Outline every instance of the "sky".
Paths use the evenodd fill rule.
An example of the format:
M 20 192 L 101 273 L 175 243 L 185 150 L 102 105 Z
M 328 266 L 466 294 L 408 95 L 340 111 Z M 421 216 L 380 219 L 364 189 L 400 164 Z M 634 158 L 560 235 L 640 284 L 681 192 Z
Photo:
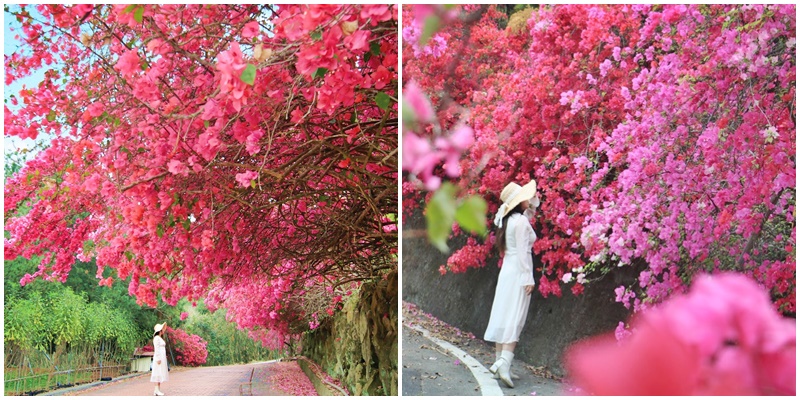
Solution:
M 18 47 L 20 42 L 13 37 L 20 31 L 20 24 L 9 14 L 4 12 L 3 18 L 4 32 L 3 38 L 4 44 L 4 56 L 12 54 Z M 9 85 L 4 85 L 3 96 L 4 102 L 9 99 L 11 94 L 18 95 L 23 86 L 28 87 L 35 87 L 43 80 L 45 69 L 41 69 L 30 76 L 20 79 Z M 3 154 L 25 148 L 30 149 L 33 145 L 33 141 L 29 139 L 24 140 L 14 137 L 8 137 L 4 135 L 3 148 Z M 9 102 L 4 103 L 12 112 L 19 108 L 19 106 L 14 106 Z M 5 68 L 3 74 L 3 82 L 5 82 Z M 34 14 L 36 13 L 31 7 L 30 11 Z M 29 158 L 33 156 L 36 153 L 30 153 Z M 12 28 L 17 30 L 12 32 Z

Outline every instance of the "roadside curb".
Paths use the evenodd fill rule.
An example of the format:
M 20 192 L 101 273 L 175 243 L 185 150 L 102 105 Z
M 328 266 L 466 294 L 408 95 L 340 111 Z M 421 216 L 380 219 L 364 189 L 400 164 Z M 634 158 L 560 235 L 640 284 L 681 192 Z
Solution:
M 149 374 L 149 372 L 141 372 L 143 373 L 131 374 L 115 378 L 110 381 L 97 381 L 89 383 L 74 386 L 43 393 L 38 394 L 37 396 L 61 396 L 76 391 L 84 390 L 90 388 L 123 381 L 135 378 L 140 376 Z
M 478 382 L 482 396 L 505 396 L 497 381 L 492 378 L 493 374 L 477 360 L 464 351 L 452 344 L 444 340 L 432 336 L 429 331 L 421 327 L 403 324 L 403 326 L 420 332 L 424 337 L 459 359 L 467 367 Z
M 327 397 L 334 396 L 349 396 L 348 392 L 344 389 L 333 383 L 326 380 L 322 374 L 324 373 L 319 366 L 312 360 L 304 356 L 299 356 L 294 358 L 303 371 L 315 387 L 319 395 Z M 311 368 L 310 364 L 316 365 L 316 368 Z

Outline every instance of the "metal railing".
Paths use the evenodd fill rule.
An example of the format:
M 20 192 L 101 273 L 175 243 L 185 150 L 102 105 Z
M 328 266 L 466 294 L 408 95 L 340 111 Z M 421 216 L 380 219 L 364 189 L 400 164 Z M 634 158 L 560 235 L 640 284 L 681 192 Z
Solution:
M 62 371 L 53 371 L 48 373 L 27 375 L 9 379 L 4 379 L 4 392 L 5 396 L 30 395 L 63 387 L 73 386 L 77 384 L 99 381 L 119 376 L 128 371 L 130 364 L 126 365 L 109 365 L 71 369 Z

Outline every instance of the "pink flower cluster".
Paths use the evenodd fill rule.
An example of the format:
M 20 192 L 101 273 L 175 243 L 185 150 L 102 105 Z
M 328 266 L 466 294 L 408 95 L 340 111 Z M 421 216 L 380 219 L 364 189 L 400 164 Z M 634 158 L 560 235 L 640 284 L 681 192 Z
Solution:
M 208 354 L 207 346 L 207 342 L 198 335 L 189 334 L 181 329 L 177 329 L 167 326 L 165 329 L 165 337 L 167 338 L 169 345 L 173 346 L 173 350 L 175 353 L 176 360 L 180 365 L 196 367 L 206 363 Z
M 481 244 L 474 238 L 470 237 L 465 245 L 451 254 L 447 261 L 447 266 L 443 265 L 438 269 L 443 276 L 448 270 L 446 267 L 456 268 L 458 269 L 451 269 L 451 272 L 458 273 L 465 272 L 467 267 L 478 268 L 483 267 L 486 261 L 484 261 L 492 250 L 494 244 L 494 240 L 487 240 Z M 480 263 L 472 263 L 473 260 L 480 260 Z
M 461 172 L 460 160 L 461 156 L 475 141 L 474 133 L 471 127 L 463 124 L 458 124 L 447 134 L 436 137 L 433 143 L 427 138 L 421 136 L 410 130 L 406 130 L 403 134 L 403 169 L 410 172 L 421 179 L 426 190 L 435 190 L 441 185 L 441 178 L 433 174 L 434 168 L 444 161 L 444 169 L 447 176 L 454 178 L 460 176 Z M 404 99 L 413 114 L 413 123 L 415 127 L 419 128 L 435 120 L 436 115 L 428 98 L 413 80 L 406 85 L 404 92 Z
M 446 37 L 440 33 L 434 33 L 422 47 L 420 44 L 420 38 L 426 25 L 430 19 L 439 21 L 439 24 L 452 22 L 458 15 L 458 7 L 453 7 L 449 8 L 442 5 L 416 5 L 414 8 L 414 15 L 410 23 L 406 23 L 402 30 L 403 41 L 411 46 L 415 57 L 419 57 L 423 55 L 429 55 L 435 58 L 438 58 L 445 54 L 448 49 Z
M 397 119 L 397 5 L 282 5 L 273 14 L 257 4 L 231 5 L 164 4 L 141 6 L 9 5 L 10 23 L 19 26 L 19 50 L 5 59 L 6 82 L 11 84 L 58 60 L 72 60 L 49 67 L 43 83 L 15 94 L 5 111 L 6 135 L 33 138 L 46 131 L 55 135 L 49 146 L 5 184 L 6 258 L 41 256 L 41 264 L 20 282 L 26 284 L 37 278 L 65 281 L 76 258 L 114 269 L 118 276 L 104 278 L 101 284 L 111 284 L 112 279 L 131 279 L 128 292 L 141 303 L 155 306 L 160 298 L 173 306 L 182 298 L 214 302 L 230 311 L 230 317 L 266 346 L 278 348 L 311 313 L 291 306 L 300 302 L 309 275 L 332 281 L 365 279 L 379 269 L 359 266 L 358 276 L 301 247 L 317 248 L 321 227 L 329 227 L 335 218 L 327 210 L 362 210 L 371 197 L 358 189 L 397 184 L 397 125 L 370 122 Z M 354 239 L 335 248 L 344 260 L 351 253 L 364 258 L 395 248 L 397 226 L 383 217 L 397 211 L 390 198 L 368 214 L 369 229 L 353 229 Z M 309 144 L 330 139 L 331 146 L 351 148 L 330 160 L 327 150 L 310 150 Z M 346 140 L 329 128 L 331 119 L 357 122 L 363 129 L 346 128 Z M 84 26 L 103 21 L 95 31 L 83 33 L 76 22 L 85 16 Z M 323 165 L 329 161 L 335 168 L 295 168 L 304 163 Z M 109 57 L 98 61 L 93 50 L 102 45 Z M 333 312 L 335 305 L 324 303 L 315 311 Z M 275 28 L 266 36 L 260 26 Z M 33 192 L 41 201 L 27 202 Z M 23 17 L 36 9 L 38 18 Z M 125 38 L 137 38 L 132 49 Z M 264 186 L 251 191 L 254 180 Z M 388 241 L 373 241 L 377 234 Z
M 566 365 L 571 379 L 588 394 L 601 395 L 796 395 L 796 328 L 794 320 L 783 317 L 775 311 L 766 290 L 744 275 L 732 273 L 723 273 L 698 277 L 688 294 L 674 296 L 659 306 L 636 315 L 631 324 L 632 332 L 625 332 L 622 323 L 615 334 L 610 334 L 580 342 L 567 350 Z
M 243 173 L 237 173 L 235 176 L 235 180 L 243 187 L 247 188 L 251 187 L 252 182 L 259 176 L 257 172 L 249 170 Z
M 269 364 L 270 371 L 268 379 L 273 388 L 292 396 L 318 396 L 318 393 L 309 379 L 302 370 L 296 361 L 290 361 L 277 364 Z
M 216 99 L 225 99 L 229 100 L 232 106 L 237 112 L 241 111 L 243 105 L 247 105 L 247 98 L 246 94 L 247 84 L 242 81 L 239 77 L 248 65 L 244 61 L 242 52 L 239 43 L 233 42 L 230 49 L 220 53 L 216 67 L 220 74 L 219 88 L 220 92 Z
M 544 276 L 538 288 L 543 295 L 560 294 L 563 275 L 583 266 L 599 276 L 617 267 L 648 266 L 638 283 L 617 298 L 637 311 L 685 289 L 695 271 L 742 270 L 770 288 L 775 303 L 783 313 L 795 312 L 795 214 L 794 199 L 796 130 L 790 105 L 795 97 L 796 9 L 793 5 L 641 5 L 558 5 L 532 11 L 526 31 L 516 35 L 498 27 L 495 19 L 504 17 L 498 7 L 461 6 L 462 16 L 440 27 L 450 46 L 440 58 L 427 54 L 404 58 L 403 78 L 416 84 L 405 88 L 405 109 L 424 115 L 426 104 L 418 93 L 436 93 L 448 102 L 437 110 L 438 120 L 456 121 L 469 110 L 466 121 L 473 130 L 474 142 L 458 167 L 473 172 L 456 180 L 460 190 L 487 196 L 490 215 L 498 205 L 496 197 L 505 183 L 535 177 L 543 200 L 534 252 L 542 259 Z M 438 131 L 417 129 L 413 136 L 404 131 L 404 167 L 413 166 L 427 187 L 437 187 L 435 147 L 422 135 Z M 403 11 L 404 28 L 413 28 L 414 21 L 437 12 L 434 6 L 406 6 Z M 460 271 L 486 262 L 474 251 L 470 257 L 453 257 L 443 270 Z M 467 25 L 470 7 L 483 13 L 479 20 Z M 404 213 L 424 203 L 404 200 Z M 573 293 L 582 291 L 581 283 L 569 280 Z M 404 54 L 414 54 L 412 43 L 405 43 Z
M 425 46 L 420 46 L 419 41 L 422 31 L 422 27 L 417 25 L 403 27 L 402 33 L 404 42 L 411 43 L 415 56 L 419 56 L 424 54 L 433 56 L 437 58 L 442 56 L 445 52 L 447 48 L 447 41 L 443 36 L 436 34 L 428 40 Z

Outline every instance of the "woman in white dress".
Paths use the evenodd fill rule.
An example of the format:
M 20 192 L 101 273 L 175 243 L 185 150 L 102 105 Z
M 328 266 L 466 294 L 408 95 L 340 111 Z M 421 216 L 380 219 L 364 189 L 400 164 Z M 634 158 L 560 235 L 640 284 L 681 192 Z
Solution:
M 150 381 L 156 383 L 154 391 L 154 395 L 163 397 L 164 393 L 160 391 L 160 383 L 168 381 L 169 375 L 166 352 L 166 343 L 162 337 L 163 328 L 165 327 L 166 323 L 155 325 L 153 342 L 154 348 L 154 354 L 153 359 L 152 372 Z
M 511 182 L 501 192 L 500 198 L 503 203 L 500 207 L 494 221 L 498 228 L 496 235 L 496 244 L 503 258 L 489 321 L 484 337 L 485 341 L 496 342 L 496 362 L 489 368 L 492 373 L 510 387 L 514 386 L 510 370 L 514 355 L 514 350 L 525 322 L 533 290 L 535 286 L 531 253 L 532 246 L 536 239 L 530 220 L 533 216 L 533 210 L 540 205 L 534 180 L 523 186 Z

